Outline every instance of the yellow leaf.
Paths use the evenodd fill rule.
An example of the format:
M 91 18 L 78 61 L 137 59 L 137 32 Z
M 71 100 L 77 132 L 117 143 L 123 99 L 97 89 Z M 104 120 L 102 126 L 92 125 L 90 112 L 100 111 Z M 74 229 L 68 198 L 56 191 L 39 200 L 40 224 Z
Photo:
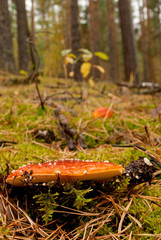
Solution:
M 63 57 L 67 55 L 71 52 L 71 49 L 65 49 L 61 51 L 61 54 Z
M 107 55 L 105 53 L 101 52 L 95 52 L 94 54 L 103 60 L 108 61 L 109 59 Z
M 74 71 L 70 71 L 72 72 L 69 72 L 69 76 L 72 77 L 74 76 Z
M 101 73 L 105 73 L 105 72 L 104 68 L 98 65 L 93 65 L 93 67 L 97 68 Z
M 82 54 L 83 61 L 85 61 L 86 62 L 91 60 L 93 55 L 91 54 L 93 53 L 88 53 L 90 54 Z
M 27 72 L 24 70 L 20 70 L 20 74 L 26 76 L 27 76 Z
M 71 53 L 66 56 L 68 57 L 72 57 L 73 59 L 77 59 L 76 55 L 72 53 Z
M 72 64 L 76 63 L 76 59 L 77 59 L 76 55 L 75 55 L 71 53 L 65 56 L 65 62 L 66 66 L 68 63 Z
M 81 69 L 80 70 L 84 78 L 85 78 L 89 75 L 91 67 L 91 63 L 87 62 L 85 64 L 84 62 L 81 66 Z
M 75 62 L 75 61 L 72 57 L 66 56 L 65 59 L 65 64 L 67 65 L 69 63 L 74 64 Z
M 93 87 L 95 86 L 95 84 L 92 76 L 88 81 L 90 86 Z

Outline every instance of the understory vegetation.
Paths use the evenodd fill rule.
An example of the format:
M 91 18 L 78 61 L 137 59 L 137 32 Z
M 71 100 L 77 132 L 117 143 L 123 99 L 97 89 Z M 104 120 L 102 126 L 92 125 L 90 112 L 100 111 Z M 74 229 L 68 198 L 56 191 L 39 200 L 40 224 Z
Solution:
M 85 84 L 81 90 L 83 94 L 80 94 L 80 88 L 77 83 L 67 78 L 64 84 L 64 79 L 55 79 L 42 77 L 39 87 L 44 106 L 43 110 L 34 84 L 5 87 L 0 87 L 0 146 L 1 190 L 0 200 L 1 216 L 0 239 L 102 239 L 161 239 L 161 179 L 160 170 L 158 166 L 151 183 L 144 182 L 129 189 L 129 179 L 124 177 L 117 178 L 109 182 L 77 182 L 73 184 L 62 184 L 58 182 L 45 184 L 31 185 L 21 188 L 17 188 L 5 184 L 5 179 L 10 172 L 25 164 L 40 163 L 57 159 L 74 159 L 100 161 L 109 161 L 125 166 L 142 156 L 148 157 L 149 153 L 161 163 L 161 116 L 159 111 L 160 101 L 160 93 L 150 95 L 138 94 L 137 89 L 119 88 L 112 84 L 103 82 L 95 83 L 92 87 Z M 55 109 L 59 109 L 60 113 L 67 121 L 69 129 L 74 129 L 76 133 L 70 140 L 75 143 L 74 148 L 66 139 L 62 137 L 59 124 L 55 116 Z M 109 107 L 114 114 L 109 118 L 93 118 L 93 110 L 100 107 Z M 48 130 L 47 137 L 38 136 L 38 130 L 44 131 Z M 145 148 L 146 152 L 136 147 L 136 145 Z

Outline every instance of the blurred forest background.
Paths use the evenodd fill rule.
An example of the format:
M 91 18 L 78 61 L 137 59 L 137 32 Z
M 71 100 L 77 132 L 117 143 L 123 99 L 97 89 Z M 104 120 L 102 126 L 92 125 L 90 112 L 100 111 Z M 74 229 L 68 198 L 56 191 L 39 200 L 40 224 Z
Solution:
M 92 70 L 92 75 L 95 81 L 103 80 L 115 82 L 126 81 L 136 84 L 144 81 L 149 82 L 160 83 L 161 71 L 161 0 L 78 0 L 10 0 L 0 0 L 0 72 L 7 71 L 14 73 L 31 72 L 36 60 L 31 46 L 35 46 L 40 58 L 40 65 L 39 69 L 45 76 L 56 77 L 64 77 L 64 57 L 70 51 L 64 49 L 71 49 L 72 54 L 66 58 L 66 65 L 68 62 L 68 74 L 72 76 L 71 72 L 74 72 L 73 76 L 76 80 L 80 81 L 82 77 L 80 73 L 80 67 L 82 62 L 89 62 L 98 67 Z M 81 60 L 79 49 L 82 49 L 85 58 Z M 103 70 L 104 68 L 106 74 L 102 74 Z

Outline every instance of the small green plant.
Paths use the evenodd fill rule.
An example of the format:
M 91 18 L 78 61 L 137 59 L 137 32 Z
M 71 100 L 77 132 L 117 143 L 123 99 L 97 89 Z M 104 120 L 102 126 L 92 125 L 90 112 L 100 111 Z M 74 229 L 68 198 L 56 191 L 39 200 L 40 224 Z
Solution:
M 99 65 L 92 64 L 92 60 L 94 56 L 96 56 L 101 59 L 105 61 L 107 61 L 109 60 L 108 56 L 104 53 L 99 51 L 93 53 L 87 49 L 81 48 L 77 51 L 80 52 L 79 56 L 76 56 L 76 55 L 72 53 L 70 49 L 66 49 L 61 52 L 62 56 L 65 57 L 64 61 L 64 65 L 66 66 L 69 64 L 74 64 L 80 60 L 81 58 L 82 63 L 80 69 L 80 71 L 83 77 L 83 79 L 88 79 L 88 82 L 91 87 L 94 87 L 95 83 L 94 85 L 93 76 L 89 77 L 92 68 L 96 68 L 101 73 L 105 73 L 105 71 L 103 67 Z M 70 78 L 74 76 L 74 72 L 72 70 L 69 74 Z
M 41 208 L 38 210 L 44 213 L 42 216 L 42 218 L 45 223 L 46 226 L 48 222 L 52 220 L 52 216 L 55 208 L 56 208 L 57 205 L 55 200 L 58 198 L 59 193 L 55 192 L 57 193 L 52 194 L 49 189 L 47 193 L 42 193 L 38 195 L 36 195 L 32 198 L 37 199 L 36 203 L 40 205 Z
M 46 112 L 47 114 L 47 108 L 45 106 L 42 110 L 42 107 L 38 107 L 37 112 L 38 116 L 44 116 L 45 114 Z
M 79 210 L 81 209 L 88 203 L 92 201 L 92 199 L 88 198 L 89 199 L 85 198 L 85 196 L 86 194 L 92 191 L 94 191 L 90 188 L 83 190 L 78 190 L 73 187 L 70 192 L 64 192 L 64 194 L 73 195 L 75 196 L 75 201 L 74 199 L 73 207 L 77 207 L 75 208 Z
M 9 228 L 5 227 L 0 227 L 0 234 L 4 235 L 3 236 L 3 238 L 4 240 L 8 238 L 4 236 L 7 235 L 8 235 L 9 231 Z M 1 223 L 1 218 L 0 221 Z

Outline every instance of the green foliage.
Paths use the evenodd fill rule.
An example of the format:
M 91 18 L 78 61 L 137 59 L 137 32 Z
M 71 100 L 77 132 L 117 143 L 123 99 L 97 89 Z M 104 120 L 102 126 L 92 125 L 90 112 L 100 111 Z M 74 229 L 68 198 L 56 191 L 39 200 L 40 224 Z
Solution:
M 42 107 L 38 107 L 37 112 L 38 116 L 44 116 L 45 114 L 46 112 L 47 114 L 47 108 L 45 106 L 43 110 Z
M 102 224 L 102 226 L 97 232 L 97 236 L 101 236 L 105 235 L 109 232 L 113 232 L 113 230 L 110 223 L 104 223 L 106 224 Z
M 87 49 L 81 48 L 82 49 L 77 50 L 81 52 L 81 56 L 84 62 L 87 62 L 91 60 L 93 56 L 92 52 Z
M 96 52 L 93 54 L 97 56 L 101 59 L 107 61 L 110 59 L 108 57 L 105 53 L 101 52 Z
M 72 54 L 70 50 L 69 49 L 65 49 L 61 51 L 62 56 L 66 57 L 65 58 L 65 63 L 67 66 L 70 62 L 70 64 L 75 64 L 80 58 L 82 59 L 82 63 L 81 66 L 80 71 L 84 79 L 85 79 L 89 76 L 92 67 L 97 68 L 101 73 L 105 73 L 104 68 L 99 65 L 92 65 L 91 60 L 92 62 L 93 55 L 94 55 L 105 61 L 108 61 L 108 57 L 105 53 L 101 52 L 95 52 L 94 54 L 90 51 L 87 49 L 81 48 L 78 50 L 80 53 L 78 59 L 76 55 Z M 93 85 L 93 81 L 91 85 L 90 83 L 90 86 Z M 90 81 L 91 83 L 91 80 Z
M 70 54 L 71 50 L 72 49 L 65 49 L 61 51 L 61 55 L 64 57 L 69 54 Z
M 87 135 L 83 136 L 85 137 L 85 141 L 88 147 L 89 148 L 93 148 L 97 146 L 98 145 L 97 140 L 94 139 L 94 138 Z
M 28 108 L 29 107 L 25 104 L 20 104 L 22 105 L 19 105 L 17 110 L 17 114 L 20 115 L 26 112 Z
M 78 105 L 72 98 L 67 102 L 55 102 L 64 107 L 62 111 L 69 121 L 69 125 L 80 132 L 83 132 L 88 148 L 84 150 L 78 149 L 72 152 L 67 150 L 66 144 L 62 147 L 62 139 L 58 139 L 49 147 L 44 144 L 38 145 L 32 138 L 31 132 L 38 128 L 43 129 L 45 128 L 54 130 L 55 135 L 59 136 L 59 130 L 54 120 L 53 113 L 53 106 L 48 105 L 45 111 L 38 109 L 39 103 L 35 101 L 35 91 L 32 85 L 20 87 L 1 88 L 0 109 L 1 116 L 0 123 L 1 127 L 0 136 L 1 139 L 16 141 L 17 145 L 2 147 L 0 156 L 1 174 L 6 175 L 6 163 L 9 167 L 9 172 L 25 164 L 65 158 L 64 156 L 68 158 L 76 158 L 84 160 L 104 161 L 108 160 L 125 166 L 133 160 L 146 155 L 138 150 L 131 148 L 114 148 L 105 141 L 107 136 L 119 131 L 127 129 L 133 133 L 134 130 L 141 134 L 145 131 L 143 126 L 149 126 L 151 137 L 160 138 L 161 129 L 161 125 L 157 118 L 151 118 L 151 113 L 154 107 L 151 105 L 151 98 L 149 95 L 142 106 L 140 104 L 142 96 L 129 96 L 129 102 L 125 103 L 121 96 L 114 103 L 114 116 L 105 122 L 101 119 L 92 119 L 92 113 L 93 109 L 98 106 L 109 106 L 111 99 L 106 92 L 104 96 L 95 98 L 95 92 L 92 88 L 86 102 Z M 71 208 L 82 209 L 88 211 L 95 208 L 97 203 L 101 203 L 102 199 L 91 200 L 97 196 L 98 185 L 94 188 L 90 189 L 88 183 L 81 185 L 67 186 L 64 184 L 59 188 L 52 188 L 48 193 L 34 193 L 38 194 L 35 200 L 39 206 L 41 215 L 46 225 L 55 216 L 53 213 L 58 204 Z M 141 199 L 138 196 L 132 204 L 128 212 L 140 221 L 144 229 L 137 230 L 138 226 L 133 223 L 133 235 L 135 239 L 135 233 L 159 233 L 161 224 L 159 214 L 160 208 L 150 200 Z M 138 188 L 141 194 L 147 196 L 160 197 L 160 185 L 155 181 L 150 187 L 145 184 L 137 186 L 134 190 L 136 193 Z M 123 207 L 128 202 L 124 202 L 124 195 L 127 191 L 129 179 L 126 179 L 118 185 L 117 192 L 111 193 L 115 202 L 119 202 Z M 97 233 L 97 236 L 107 235 L 107 232 L 116 233 L 115 225 L 118 220 L 115 214 L 110 219 L 110 224 L 106 223 L 101 226 L 101 222 L 97 221 L 100 228 Z M 56 86 L 60 83 L 65 85 L 64 80 L 50 79 L 43 78 L 43 83 Z M 160 157 L 160 146 L 152 146 L 144 143 L 147 149 Z M 90 219 L 86 216 L 78 217 L 77 225 L 84 225 Z M 73 94 L 77 94 L 76 84 L 71 80 L 69 80 L 70 89 Z M 116 88 L 107 85 L 106 91 L 117 93 Z M 104 184 L 103 191 L 105 195 L 109 193 L 108 184 Z M 98 208 L 98 212 L 107 207 L 106 200 L 104 205 Z M 135 102 L 137 106 L 130 111 L 132 102 Z M 53 94 L 53 89 L 48 89 L 47 94 L 49 95 Z M 127 217 L 124 223 L 126 228 L 126 220 L 129 224 L 130 219 Z M 95 84 L 98 88 L 102 86 L 100 82 Z M 156 98 L 156 105 L 160 104 L 159 98 Z M 71 107 L 74 112 L 65 111 Z M 128 235 L 132 229 L 131 228 L 127 230 Z M 37 210 L 33 215 L 29 212 L 32 216 L 37 214 Z M 154 239 L 145 237 L 142 239 Z M 56 89 L 56 93 L 61 91 Z M 1 233 L 5 229 L 0 229 Z
M 154 204 L 151 204 L 151 201 L 148 200 L 144 201 L 140 198 L 134 198 L 134 204 L 131 206 L 130 211 L 133 215 L 137 216 L 137 219 L 141 219 L 143 229 L 142 230 L 147 233 L 160 234 L 161 230 L 160 219 L 160 207 Z M 160 195 L 158 191 L 157 191 L 157 187 L 154 187 L 152 191 L 151 192 L 153 198 L 156 194 L 156 191 L 159 198 Z M 145 192 L 144 193 L 145 195 L 150 193 L 148 188 L 145 188 Z M 151 208 L 148 207 L 151 205 Z M 154 192 L 154 196 L 153 194 Z
M 57 205 L 55 200 L 57 199 L 59 194 L 57 193 L 52 194 L 51 195 L 50 190 L 48 190 L 48 193 L 42 193 L 38 195 L 36 195 L 32 198 L 37 199 L 36 202 L 36 203 L 40 205 L 41 209 L 40 207 L 39 211 L 43 212 L 42 218 L 46 225 L 49 221 L 53 220 L 52 219 L 52 216 L 55 208 L 56 208 Z
M 6 234 L 7 236 L 10 230 L 9 228 L 5 227 L 0 227 L 0 234 L 4 235 L 3 236 L 3 240 L 7 240 L 9 238 L 5 236 Z M 1 223 L 1 218 L 0 221 Z
M 73 187 L 72 188 L 69 192 L 63 192 L 68 195 L 69 198 L 74 195 L 75 201 L 74 199 L 73 207 L 76 207 L 76 209 L 80 210 L 87 205 L 87 203 L 91 202 L 92 200 L 93 199 L 85 198 L 85 195 L 92 191 L 94 191 L 90 188 L 83 190 L 78 190 Z

